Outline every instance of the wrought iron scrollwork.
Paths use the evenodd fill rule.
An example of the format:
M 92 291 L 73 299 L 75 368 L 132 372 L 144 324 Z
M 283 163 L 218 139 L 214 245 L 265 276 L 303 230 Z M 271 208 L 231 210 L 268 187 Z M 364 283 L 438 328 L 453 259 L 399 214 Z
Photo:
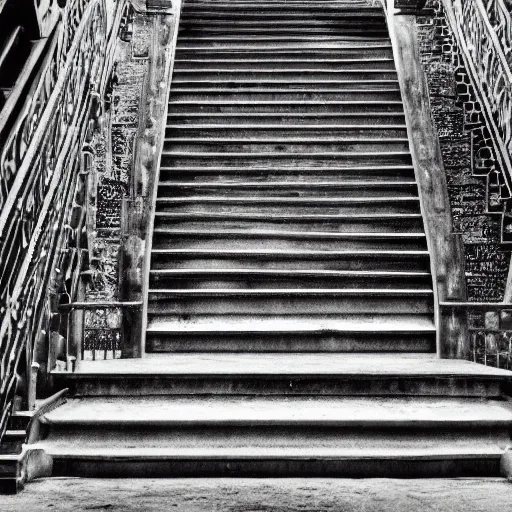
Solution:
M 58 312 L 59 302 L 72 302 L 80 285 L 80 274 L 88 258 L 88 239 L 86 227 L 87 207 L 87 182 L 93 156 L 86 143 L 101 111 L 102 88 L 112 60 L 109 51 L 107 16 L 105 0 L 76 0 L 67 2 L 59 29 L 32 91 L 0 153 L 0 408 L 0 439 L 18 386 L 26 387 L 31 384 L 23 381 L 23 372 L 18 369 L 23 358 L 29 366 L 34 360 L 40 363 L 43 374 L 54 366 L 56 360 L 69 354 L 62 332 L 67 328 Z M 125 2 L 119 2 L 119 10 Z
M 511 66 L 512 26 L 510 13 L 502 0 L 447 0 L 445 3 L 455 39 L 465 58 L 465 65 L 457 76 L 457 92 L 464 111 L 466 125 L 471 132 L 473 151 L 473 159 L 472 166 L 474 175 L 486 177 L 487 182 L 487 196 L 488 212 L 502 214 L 502 243 L 512 243 L 512 220 L 511 216 L 512 198 L 512 75 Z

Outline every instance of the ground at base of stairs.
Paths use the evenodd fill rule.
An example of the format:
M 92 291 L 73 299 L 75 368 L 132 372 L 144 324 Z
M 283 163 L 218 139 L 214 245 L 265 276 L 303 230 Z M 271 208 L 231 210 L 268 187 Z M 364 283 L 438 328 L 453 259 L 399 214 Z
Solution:
M 31 482 L 19 496 L 2 496 L 0 503 L 0 512 L 81 511 L 94 510 L 152 512 L 175 510 L 182 512 L 345 512 L 413 512 L 417 511 L 452 512 L 507 512 L 512 510 L 511 492 L 512 483 L 500 478 L 420 479 L 414 480 L 368 479 L 121 479 L 52 478 Z

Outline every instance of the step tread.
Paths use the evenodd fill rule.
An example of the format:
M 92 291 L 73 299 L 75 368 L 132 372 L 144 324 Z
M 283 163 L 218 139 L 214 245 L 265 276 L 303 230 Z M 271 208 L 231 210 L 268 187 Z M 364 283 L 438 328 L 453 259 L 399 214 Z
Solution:
M 395 232 L 391 233 L 369 232 L 359 233 L 355 232 L 305 231 L 290 231 L 262 229 L 244 229 L 240 230 L 232 229 L 188 229 L 190 230 L 168 228 L 164 227 L 160 228 L 156 227 L 153 232 L 162 234 L 202 236 L 238 236 L 242 237 L 257 236 L 313 238 L 329 238 L 336 239 L 340 238 L 397 239 L 426 238 L 425 234 L 421 232 L 411 233 Z
M 344 181 L 339 180 L 335 181 L 276 181 L 254 182 L 247 181 L 233 182 L 218 181 L 212 182 L 197 182 L 171 181 L 161 180 L 158 186 L 179 187 L 208 188 L 216 187 L 223 188 L 232 188 L 246 187 L 265 188 L 284 187 L 282 188 L 301 187 L 307 188 L 320 187 L 335 187 L 339 188 L 348 187 L 358 187 L 363 186 L 389 188 L 390 187 L 416 186 L 416 180 L 390 181 L 376 181 L 372 180 Z
M 402 256 L 429 256 L 428 250 L 383 250 L 379 249 L 365 250 L 335 250 L 331 251 L 315 250 L 251 250 L 247 249 L 233 250 L 197 249 L 182 249 L 160 248 L 158 249 L 152 249 L 152 253 L 157 254 L 192 255 L 238 256 L 242 255 L 247 256 L 263 256 L 278 257 L 282 256 L 289 257 L 302 257 L 325 256 L 337 257 L 344 256 L 352 256 L 356 257 L 365 255 L 378 257 L 383 255 Z
M 167 124 L 165 128 L 170 129 L 200 130 L 198 129 L 213 130 L 238 130 L 242 128 L 246 130 L 254 129 L 263 130 L 308 130 L 312 131 L 317 130 L 343 130 L 362 131 L 375 130 L 377 127 L 370 125 L 351 125 L 311 124 L 313 125 L 300 124 L 296 125 L 292 124 L 194 124 Z M 220 117 L 224 113 L 218 113 L 200 112 L 191 114 L 187 113 L 171 114 L 176 116 L 187 117 L 197 116 L 206 117 L 212 115 Z M 406 129 L 406 125 L 387 125 L 377 126 L 380 131 Z M 380 138 L 364 139 L 365 140 L 386 141 L 390 139 Z M 268 115 L 265 113 L 247 113 L 262 117 Z M 395 137 L 390 140 L 409 140 L 405 137 L 399 138 Z M 235 113 L 235 117 L 244 117 L 245 113 Z M 330 139 L 334 142 L 340 141 L 339 137 Z M 284 117 L 288 117 L 291 113 L 283 113 Z M 292 115 L 298 117 L 303 115 L 302 113 Z M 364 114 L 355 113 L 354 116 L 361 116 Z M 361 139 L 345 139 L 348 140 L 361 141 Z M 250 142 L 250 139 L 244 138 L 244 141 Z M 309 112 L 303 114 L 310 117 Z M 277 113 L 272 115 L 277 116 L 281 114 Z M 273 142 L 276 139 L 268 139 Z M 366 115 L 371 116 L 371 112 Z M 337 113 L 332 115 L 341 115 Z M 229 117 L 234 117 L 230 114 Z
M 106 446 L 93 446 L 89 448 L 75 448 L 71 445 L 66 449 L 57 445 L 52 450 L 52 443 L 43 443 L 34 446 L 45 448 L 48 453 L 57 459 L 75 458 L 94 460 L 126 459 L 165 460 L 173 459 L 178 460 L 218 461 L 229 460 L 299 460 L 359 460 L 363 459 L 416 460 L 490 459 L 499 460 L 504 450 L 494 446 L 484 446 L 472 448 L 438 448 L 420 449 L 402 448 L 387 449 L 383 448 L 376 451 L 374 447 L 364 450 L 360 449 L 326 448 L 269 448 L 265 447 L 243 448 L 112 448 Z
M 275 59 L 274 55 L 269 55 L 270 59 L 255 58 L 249 59 L 240 59 L 232 58 L 234 59 L 214 58 L 216 57 L 209 58 L 175 59 L 174 63 L 184 63 L 188 64 L 193 63 L 209 63 L 213 62 L 234 63 L 242 63 L 251 62 L 255 63 L 282 62 L 288 62 L 292 63 L 303 62 L 308 63 L 312 62 L 331 63 L 343 63 L 347 62 L 351 63 L 362 62 L 394 62 L 393 57 L 380 57 L 370 58 L 366 57 L 356 58 L 331 58 L 329 59 L 316 57 L 311 59 L 302 58 L 298 59 Z
M 173 78 L 173 84 L 188 83 L 200 84 L 203 83 L 218 83 L 241 84 L 248 84 L 252 83 L 257 84 L 287 84 L 285 85 L 305 83 L 306 84 L 398 84 L 398 80 L 390 79 L 373 79 L 331 80 L 324 79 L 320 80 L 313 79 L 305 80 L 296 80 L 290 81 L 290 79 L 262 79 L 258 78 L 250 79 L 235 79 L 228 77 L 221 79 L 208 78 L 202 79 L 197 79 L 181 78 L 176 75 Z M 296 92 L 297 90 L 286 88 L 286 92 Z M 319 92 L 316 89 L 311 92 Z M 340 92 L 338 89 L 336 92 Z
M 359 379 L 371 379 L 381 377 L 460 377 L 494 379 L 512 379 L 512 371 L 500 369 L 462 360 L 439 359 L 433 354 L 373 354 L 309 353 L 295 353 L 291 352 L 283 354 L 278 353 L 266 354 L 252 353 L 248 354 L 238 353 L 210 353 L 147 354 L 141 359 L 122 359 L 99 361 L 82 361 L 76 372 L 54 370 L 53 375 L 66 375 L 68 379 L 79 379 L 94 376 L 112 378 L 119 377 L 124 378 L 142 376 L 200 376 L 225 375 L 238 376 L 249 375 L 253 376 L 262 375 L 290 376 L 297 375 L 328 375 Z
M 321 168 L 309 167 L 300 167 L 294 168 L 294 173 L 305 172 L 308 173 L 322 171 L 355 172 L 378 171 L 414 171 L 413 165 L 404 165 L 396 164 L 398 165 L 386 166 L 387 165 L 375 166 L 347 167 Z M 196 166 L 175 166 L 161 165 L 160 169 L 165 171 L 186 172 L 206 172 L 217 173 L 230 171 L 233 172 L 245 172 L 249 170 L 245 167 L 235 166 Z M 249 169 L 252 172 L 263 172 L 270 173 L 275 172 L 280 169 L 276 167 L 270 168 L 262 167 Z M 289 169 L 284 170 L 289 171 Z
M 378 448 L 373 446 L 367 449 L 334 447 L 319 448 L 299 447 L 232 447 L 228 448 L 218 447 L 178 447 L 172 448 L 166 447 L 144 448 L 118 447 L 93 443 L 86 447 L 78 447 L 75 443 L 65 444 L 53 443 L 49 441 L 34 444 L 35 449 L 42 448 L 55 459 L 87 459 L 96 461 L 114 459 L 173 460 L 265 460 L 281 459 L 290 460 L 339 460 L 383 459 L 400 460 L 491 459 L 500 459 L 505 450 L 497 446 L 489 445 L 470 447 L 449 446 L 413 449 L 409 447 Z
M 246 69 L 226 68 L 217 68 L 213 69 L 209 68 L 175 69 L 173 77 L 178 77 L 182 74 L 214 74 L 225 73 L 229 74 L 244 73 L 252 74 L 253 73 L 276 74 L 324 74 L 356 74 L 360 73 L 367 74 L 379 73 L 388 74 L 396 74 L 396 71 L 392 69 L 385 69 L 373 68 L 367 69 L 363 68 L 359 69 L 344 69 L 340 70 L 330 69 L 313 69 L 309 68 L 277 69 L 273 68 L 269 69 L 259 68 Z
M 181 136 L 183 137 L 165 137 L 163 141 L 171 143 L 194 144 L 239 144 L 243 145 L 260 144 L 293 144 L 314 145 L 326 143 L 329 144 L 380 144 L 385 145 L 391 143 L 399 142 L 404 143 L 409 141 L 406 137 L 358 138 L 336 137 L 313 137 L 309 136 L 278 138 L 279 137 L 263 138 L 254 136 L 248 137 L 241 136 L 231 137 Z M 242 126 L 238 125 L 235 128 L 239 130 Z M 244 124 L 243 128 L 248 129 Z
M 249 45 L 239 46 L 232 44 L 225 46 L 206 47 L 202 46 L 181 46 L 179 38 L 177 44 L 177 52 L 211 52 L 216 54 L 220 52 L 247 52 L 251 53 L 268 51 L 274 53 L 281 51 L 284 52 L 292 52 L 300 54 L 325 50 L 331 51 L 336 50 L 336 51 L 343 50 L 356 51 L 372 49 L 392 49 L 391 43 L 384 41 L 380 42 L 370 41 L 365 45 L 354 44 L 354 42 L 331 42 L 315 41 L 306 43 L 299 46 L 295 44 L 274 44 L 270 46 L 253 44 Z
M 457 424 L 476 425 L 512 426 L 512 409 L 509 403 L 467 398 L 440 398 L 368 397 L 364 399 L 353 397 L 307 397 L 287 396 L 219 397 L 128 397 L 120 399 L 104 398 L 94 398 L 72 399 L 62 406 L 44 416 L 44 423 L 51 425 L 122 425 L 126 426 L 147 425 L 252 425 L 319 425 L 354 426 L 358 425 L 401 426 L 444 426 Z
M 319 106 L 341 106 L 348 105 L 352 106 L 363 105 L 389 105 L 402 107 L 403 105 L 402 101 L 382 100 L 356 101 L 339 101 L 329 100 L 325 101 L 303 100 L 234 100 L 230 101 L 226 100 L 221 101 L 215 100 L 211 101 L 201 100 L 194 101 L 179 99 L 172 99 L 171 96 L 170 105 L 190 105 L 194 106 L 203 105 L 211 105 L 215 106 L 224 105 L 260 105 L 264 106 L 271 105 L 296 105 Z
M 348 315 L 332 317 L 326 316 L 304 316 L 278 317 L 240 316 L 208 317 L 192 318 L 186 321 L 174 320 L 164 320 L 150 319 L 147 330 L 151 333 L 201 333 L 206 334 L 224 332 L 252 333 L 259 332 L 286 333 L 340 331 L 355 333 L 369 333 L 388 332 L 392 333 L 423 332 L 435 332 L 435 326 L 431 317 L 416 315 L 384 315 L 380 316 L 362 315 Z
M 366 289 L 362 288 L 337 288 L 333 289 L 321 288 L 301 288 L 295 289 L 289 288 L 277 289 L 279 288 L 259 289 L 235 289 L 229 288 L 225 289 L 217 288 L 208 289 L 204 288 L 192 289 L 179 289 L 161 288 L 161 289 L 148 289 L 148 295 L 156 294 L 177 297 L 209 297 L 230 296 L 235 297 L 246 296 L 255 297 L 262 296 L 266 297 L 275 296 L 309 296 L 314 295 L 323 296 L 388 296 L 392 297 L 401 296 L 414 296 L 433 295 L 432 289 L 425 289 L 421 288 L 415 289 L 384 289 L 370 288 Z
M 190 213 L 186 213 L 163 212 L 157 211 L 154 216 L 171 219 L 206 220 L 216 219 L 219 220 L 256 220 L 279 221 L 287 220 L 298 221 L 310 220 L 315 221 L 357 220 L 393 220 L 422 219 L 421 213 L 395 213 L 397 214 L 381 213 L 342 214 L 322 215 L 285 214 L 229 213 L 209 212 L 206 217 L 205 212 Z
M 262 276 L 307 276 L 330 277 L 349 277 L 353 276 L 370 277 L 422 277 L 429 276 L 430 272 L 414 271 L 380 271 L 346 270 L 342 271 L 338 270 L 304 270 L 298 269 L 288 270 L 239 268 L 237 269 L 198 269 L 193 268 L 189 269 L 153 269 L 149 272 L 154 275 L 179 277 L 182 276 L 209 276 L 216 275 L 227 276 L 232 275 L 237 276 L 241 275 Z
M 164 203 L 193 203 L 198 202 L 221 203 L 229 202 L 244 203 L 255 203 L 262 204 L 266 203 L 273 204 L 298 204 L 321 203 L 329 204 L 346 203 L 375 203 L 404 202 L 419 201 L 419 196 L 404 196 L 388 197 L 384 196 L 370 197 L 285 197 L 257 197 L 209 196 L 177 197 L 158 197 L 156 201 Z
M 283 158 L 298 159 L 302 157 L 309 159 L 327 157 L 333 160 L 342 157 L 348 158 L 353 157 L 373 157 L 377 158 L 399 156 L 410 156 L 410 151 L 394 151 L 370 152 L 366 151 L 352 152 L 297 152 L 295 153 L 283 152 L 219 152 L 201 151 L 197 152 L 189 151 L 174 151 L 164 150 L 162 154 L 169 157 L 199 157 L 208 159 L 213 158 L 233 159 L 240 158 L 255 158 L 253 159 L 263 158 L 270 159 L 274 157 Z
M 177 117 L 241 117 L 245 118 L 254 117 L 311 117 L 315 118 L 330 117 L 368 117 L 372 115 L 383 117 L 388 117 L 405 116 L 403 111 L 395 112 L 320 112 L 310 112 L 297 113 L 291 112 L 268 112 L 258 113 L 230 112 L 225 113 L 223 112 L 192 112 L 188 113 L 174 112 L 169 112 L 167 118 Z M 325 127 L 325 129 L 332 129 L 343 128 L 356 130 L 371 129 L 366 125 L 335 125 L 337 124 L 307 125 L 304 124 L 294 125 L 289 124 L 286 128 L 314 129 L 318 127 Z M 265 127 L 269 128 L 282 126 L 274 124 L 258 124 L 254 125 L 248 124 L 248 127 L 260 128 Z M 406 127 L 405 123 L 394 125 L 383 125 L 383 129 L 394 129 Z M 210 124 L 200 124 L 188 124 L 184 126 L 188 126 L 197 128 L 204 127 L 210 127 Z M 219 126 L 232 127 L 233 125 L 229 124 L 227 125 L 214 125 Z M 175 125 L 178 127 L 184 125 Z M 174 125 L 166 125 L 169 127 Z

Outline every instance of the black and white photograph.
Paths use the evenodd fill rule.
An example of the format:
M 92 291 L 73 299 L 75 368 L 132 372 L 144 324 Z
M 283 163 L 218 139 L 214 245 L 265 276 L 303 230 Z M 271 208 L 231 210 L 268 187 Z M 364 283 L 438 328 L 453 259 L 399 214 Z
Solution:
M 0 0 L 0 512 L 512 512 L 512 0 Z

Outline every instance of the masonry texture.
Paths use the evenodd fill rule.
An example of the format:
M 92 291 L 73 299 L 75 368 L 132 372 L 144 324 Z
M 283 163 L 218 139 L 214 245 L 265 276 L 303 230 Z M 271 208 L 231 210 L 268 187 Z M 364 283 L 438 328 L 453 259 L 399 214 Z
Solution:
M 96 235 L 94 242 L 94 253 L 92 261 L 92 277 L 86 292 L 87 301 L 119 301 L 119 252 L 121 241 L 122 222 L 121 215 L 122 199 L 129 196 L 134 167 L 134 141 L 139 131 L 139 114 L 145 74 L 147 70 L 150 38 L 146 18 L 132 10 L 121 28 L 116 50 L 115 63 L 111 78 L 109 100 L 106 106 L 103 129 L 95 136 L 94 147 L 96 154 L 97 177 L 98 183 L 97 190 Z M 86 312 L 84 340 L 85 358 L 90 357 L 91 351 L 97 349 L 112 351 L 117 350 L 116 356 L 120 356 L 121 311 L 117 309 L 99 310 Z

